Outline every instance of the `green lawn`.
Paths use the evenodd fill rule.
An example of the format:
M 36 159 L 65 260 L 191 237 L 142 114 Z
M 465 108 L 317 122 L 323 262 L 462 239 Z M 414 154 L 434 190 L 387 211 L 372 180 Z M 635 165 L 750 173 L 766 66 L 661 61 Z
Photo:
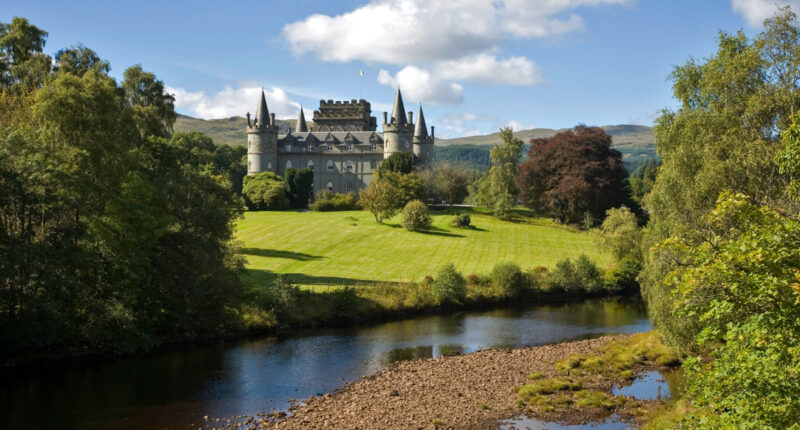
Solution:
M 433 215 L 433 229 L 427 232 L 409 232 L 399 225 L 400 216 L 378 225 L 367 211 L 338 212 L 248 212 L 236 227 L 242 253 L 248 260 L 246 284 L 256 285 L 271 281 L 276 273 L 287 274 L 295 283 L 309 287 L 324 288 L 328 286 L 370 284 L 378 282 L 397 282 L 418 280 L 426 275 L 433 275 L 439 267 L 451 262 L 465 275 L 472 273 L 488 273 L 497 262 L 514 261 L 524 269 L 540 266 L 552 267 L 561 259 L 585 254 L 603 268 L 612 262 L 611 257 L 595 247 L 589 234 L 556 224 L 548 219 L 522 218 L 516 222 L 503 221 L 484 215 L 472 214 L 473 229 L 460 229 L 449 226 L 452 215 Z

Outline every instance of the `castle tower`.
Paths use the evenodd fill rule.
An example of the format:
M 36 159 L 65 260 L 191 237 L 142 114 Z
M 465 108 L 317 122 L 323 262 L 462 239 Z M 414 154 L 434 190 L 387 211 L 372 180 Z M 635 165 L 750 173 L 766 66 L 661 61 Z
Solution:
M 277 172 L 277 142 L 278 128 L 275 122 L 274 114 L 270 115 L 268 110 L 264 92 L 262 88 L 260 101 L 256 113 L 255 122 L 251 124 L 249 112 L 247 115 L 247 124 L 246 128 L 248 153 L 247 152 L 248 163 L 247 170 L 249 175 L 268 171 Z
M 413 139 L 413 147 L 414 163 L 420 165 L 426 165 L 432 163 L 434 158 L 433 153 L 434 136 L 433 135 L 433 126 L 431 129 L 431 135 L 428 135 L 427 128 L 421 104 L 420 103 Z
M 406 114 L 402 99 L 401 93 L 399 87 L 398 88 L 391 119 L 387 120 L 385 113 L 384 114 L 383 134 L 384 142 L 384 158 L 388 158 L 391 154 L 401 152 L 412 153 L 412 148 L 413 132 L 414 128 L 412 112 L 408 112 L 408 118 L 406 118 Z
M 304 112 L 302 106 L 301 106 L 299 115 L 295 129 L 296 132 L 300 133 L 309 131 L 307 125 L 304 115 Z

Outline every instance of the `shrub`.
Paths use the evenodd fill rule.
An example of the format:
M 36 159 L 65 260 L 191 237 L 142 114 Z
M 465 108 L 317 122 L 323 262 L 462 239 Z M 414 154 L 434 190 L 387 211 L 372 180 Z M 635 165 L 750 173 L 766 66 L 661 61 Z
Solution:
M 281 210 L 288 209 L 290 205 L 289 198 L 287 197 L 286 188 L 283 179 L 274 173 L 270 172 L 264 172 L 244 177 L 242 195 L 249 210 Z
M 279 315 L 285 315 L 288 310 L 294 305 L 301 290 L 297 286 L 293 284 L 289 278 L 283 275 L 279 275 L 268 288 L 269 296 L 271 304 L 275 311 Z
M 577 273 L 576 268 L 572 261 L 568 258 L 562 260 L 557 263 L 555 268 L 548 277 L 548 283 L 551 289 L 558 289 L 567 292 L 574 292 L 581 289 L 581 281 Z
M 430 227 L 431 223 L 431 218 L 427 206 L 419 200 L 412 200 L 405 205 L 402 214 L 402 225 L 409 230 L 421 230 Z
M 638 290 L 639 285 L 636 279 L 641 269 L 641 264 L 635 256 L 628 255 L 618 262 L 616 266 L 606 272 L 604 276 L 604 283 L 607 290 L 616 292 L 623 291 L 633 291 Z
M 466 296 L 466 280 L 456 270 L 454 264 L 450 263 L 441 268 L 437 273 L 432 286 L 432 291 L 436 299 L 440 302 L 451 302 L 460 303 Z
M 451 224 L 453 227 L 462 228 L 469 228 L 471 225 L 471 216 L 467 213 L 461 213 L 452 218 Z
M 361 208 L 356 197 L 352 192 L 343 194 L 327 190 L 323 190 L 318 192 L 314 201 L 309 207 L 312 211 L 337 211 L 360 210 Z
M 596 266 L 588 257 L 582 254 L 576 261 L 575 268 L 576 273 L 582 288 L 589 292 L 595 292 L 603 290 L 604 285 L 600 270 Z
M 331 293 L 331 300 L 332 314 L 337 318 L 351 318 L 358 314 L 358 295 L 355 288 L 349 286 Z
M 642 256 L 641 246 L 642 238 L 642 231 L 639 227 L 636 215 L 630 211 L 627 207 L 623 206 L 622 207 L 609 209 L 606 213 L 606 217 L 599 229 L 597 231 L 596 240 L 601 248 L 611 251 L 617 260 L 621 260 L 627 256 L 630 256 L 641 262 Z
M 538 266 L 524 273 L 527 279 L 527 283 L 531 289 L 540 289 L 544 290 L 548 289 L 548 279 L 550 272 L 546 267 Z
M 496 264 L 491 273 L 491 278 L 493 285 L 500 289 L 504 297 L 519 297 L 524 293 L 526 286 L 526 278 L 518 265 L 510 262 Z

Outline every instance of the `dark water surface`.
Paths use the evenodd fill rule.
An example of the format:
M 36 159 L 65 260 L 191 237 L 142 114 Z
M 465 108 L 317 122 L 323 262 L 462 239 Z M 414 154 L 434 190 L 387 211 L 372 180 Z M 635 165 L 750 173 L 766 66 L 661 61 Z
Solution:
M 531 346 L 597 336 L 603 334 L 648 331 L 651 326 L 641 302 L 626 299 L 592 301 L 571 304 L 457 313 L 337 329 L 309 330 L 289 335 L 220 343 L 193 349 L 116 360 L 104 363 L 0 374 L 0 428 L 84 428 L 89 429 L 188 428 L 203 423 L 203 416 L 222 417 L 286 408 L 290 398 L 300 399 L 329 392 L 349 382 L 403 360 L 437 357 L 444 354 L 472 352 L 480 348 L 501 348 Z

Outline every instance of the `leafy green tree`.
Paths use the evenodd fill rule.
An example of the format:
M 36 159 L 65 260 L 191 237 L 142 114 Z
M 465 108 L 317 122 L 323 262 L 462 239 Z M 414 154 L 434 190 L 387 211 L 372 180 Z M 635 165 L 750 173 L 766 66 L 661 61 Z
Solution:
M 413 172 L 407 174 L 391 171 L 387 171 L 379 176 L 379 180 L 385 181 L 391 184 L 397 189 L 400 194 L 400 199 L 398 203 L 398 209 L 400 209 L 407 203 L 414 200 L 419 200 L 423 201 L 427 200 L 427 187 L 423 179 L 417 173 Z
M 518 193 L 518 189 L 516 183 L 517 171 L 524 144 L 522 140 L 514 136 L 511 128 L 504 128 L 499 132 L 503 143 L 494 145 L 490 153 L 491 163 L 488 171 L 479 184 L 475 202 L 479 205 L 494 209 L 497 215 L 503 215 L 507 213 L 506 209 L 512 206 Z
M 11 23 L 0 23 L 0 87 L 10 88 L 20 77 L 14 73 L 19 73 L 19 69 L 15 71 L 14 67 L 22 67 L 27 71 L 32 70 L 34 65 L 22 66 L 35 56 L 36 63 L 41 63 L 42 58 L 36 55 L 41 53 L 45 45 L 48 33 L 30 24 L 26 18 L 14 17 Z
M 296 208 L 307 208 L 311 195 L 311 187 L 313 183 L 313 170 L 305 168 L 301 169 L 288 168 L 285 173 L 285 181 L 290 202 L 291 207 Z
M 393 217 L 403 206 L 403 196 L 400 190 L 387 180 L 378 179 L 372 181 L 368 187 L 360 192 L 359 199 L 359 204 L 366 210 L 372 213 L 377 223 L 381 223 L 385 219 Z
M 264 172 L 253 175 L 248 175 L 244 179 L 242 195 L 249 210 L 282 210 L 290 208 L 290 202 L 286 192 L 286 186 L 283 178 L 272 172 Z
M 431 218 L 426 204 L 418 200 L 412 200 L 406 204 L 402 212 L 402 223 L 405 228 L 409 230 L 422 230 L 430 227 L 431 223 Z
M 173 95 L 166 93 L 163 82 L 157 79 L 154 74 L 144 71 L 140 65 L 135 65 L 125 70 L 122 85 L 126 105 L 131 108 L 133 119 L 139 131 L 141 137 L 145 138 L 149 136 L 168 137 L 172 134 L 172 127 L 177 118 L 174 108 L 175 99 Z
M 96 52 L 82 45 L 78 45 L 73 47 L 63 49 L 58 51 L 54 56 L 56 64 L 53 70 L 60 73 L 68 73 L 78 76 L 82 76 L 91 69 L 97 73 L 107 74 L 110 70 L 110 64 L 106 61 L 101 59 Z
M 435 298 L 441 303 L 461 303 L 466 297 L 466 281 L 461 274 L 457 271 L 452 263 L 448 263 L 437 271 L 436 275 L 432 284 L 432 291 Z
M 664 274 L 674 269 L 675 260 L 661 248 L 651 248 L 671 237 L 694 243 L 706 228 L 706 215 L 711 212 L 720 193 L 726 190 L 746 195 L 771 207 L 789 209 L 798 206 L 787 198 L 784 189 L 789 177 L 781 174 L 773 160 L 781 147 L 778 135 L 790 125 L 792 113 L 800 110 L 800 42 L 794 14 L 786 8 L 765 22 L 764 30 L 751 40 L 743 33 L 720 33 L 717 53 L 702 62 L 693 59 L 674 69 L 672 75 L 674 96 L 682 103 L 678 111 L 664 111 L 656 121 L 655 134 L 657 147 L 662 163 L 652 190 L 644 200 L 651 217 L 643 238 L 644 249 L 654 249 L 646 254 L 640 281 L 651 318 L 669 343 L 687 344 L 700 328 L 691 319 L 674 317 L 675 305 L 671 285 L 661 282 Z
M 378 175 L 381 176 L 387 172 L 393 172 L 403 174 L 407 174 L 413 172 L 413 158 L 412 154 L 404 152 L 390 154 L 390 156 L 382 161 L 378 167 Z
M 462 166 L 457 166 L 447 162 L 437 164 L 433 172 L 433 188 L 434 192 L 443 198 L 450 205 L 462 203 L 468 193 L 469 177 L 467 169 Z
M 641 245 L 642 237 L 642 230 L 638 225 L 637 217 L 627 207 L 623 206 L 619 208 L 612 208 L 607 211 L 605 219 L 597 231 L 596 239 L 600 247 L 610 251 L 619 262 L 628 255 L 637 261 L 641 261 L 642 257 Z
M 490 277 L 494 286 L 500 289 L 505 297 L 519 297 L 523 295 L 527 287 L 527 279 L 525 275 L 517 264 L 510 262 L 496 264 L 492 270 Z
M 641 205 L 644 203 L 644 199 L 651 191 L 658 173 L 658 169 L 660 165 L 660 161 L 656 159 L 649 159 L 638 165 L 629 176 L 628 180 L 630 184 L 632 196 L 635 201 Z

